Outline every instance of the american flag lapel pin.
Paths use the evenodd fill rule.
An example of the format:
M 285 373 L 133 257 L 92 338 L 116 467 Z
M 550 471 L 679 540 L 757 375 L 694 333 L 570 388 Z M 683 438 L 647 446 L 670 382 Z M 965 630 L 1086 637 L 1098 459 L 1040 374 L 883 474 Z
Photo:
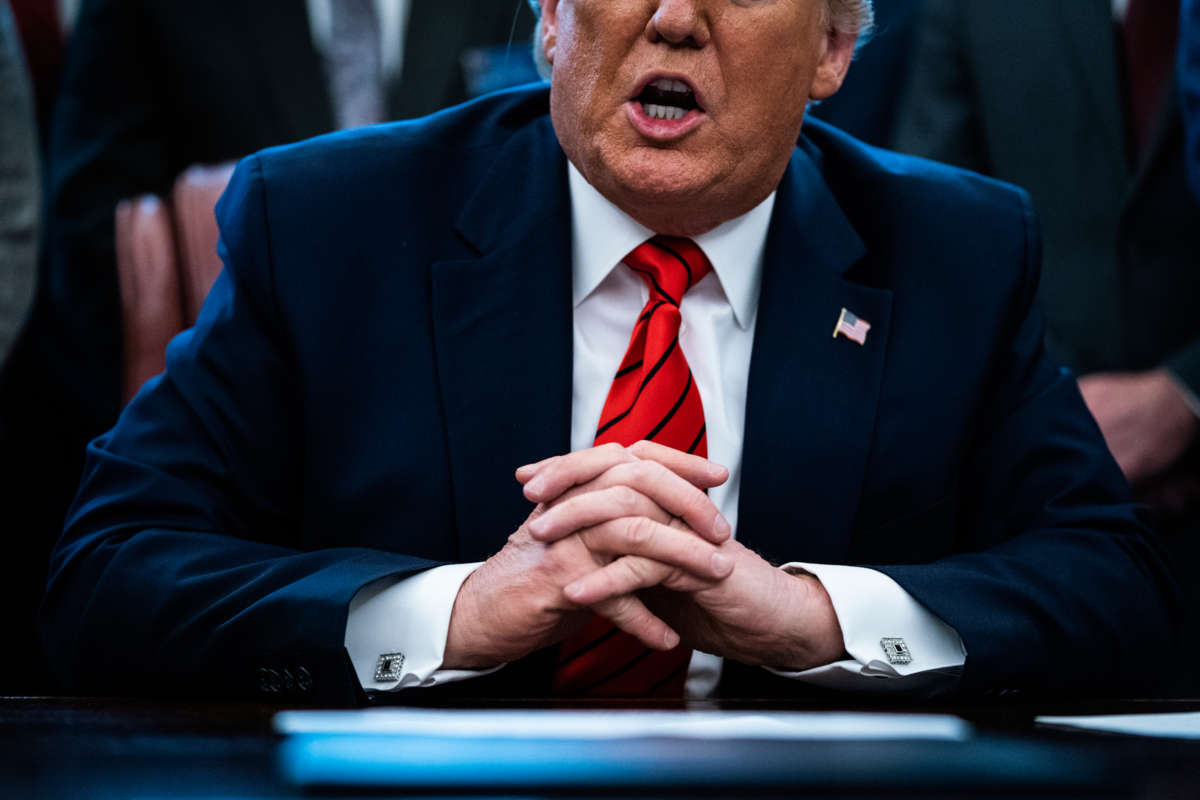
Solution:
M 839 334 L 843 335 L 861 346 L 865 344 L 866 338 L 871 326 L 868 322 L 858 317 L 843 306 L 833 332 L 833 338 L 837 338 Z

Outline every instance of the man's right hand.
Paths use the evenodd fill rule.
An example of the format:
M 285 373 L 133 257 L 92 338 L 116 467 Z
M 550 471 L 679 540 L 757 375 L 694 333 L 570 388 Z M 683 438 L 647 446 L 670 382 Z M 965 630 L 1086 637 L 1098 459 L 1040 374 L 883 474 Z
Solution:
M 623 556 L 643 557 L 673 568 L 671 576 L 689 575 L 709 581 L 726 578 L 733 566 L 716 547 L 730 537 L 730 527 L 703 491 L 726 481 L 727 471 L 707 460 L 642 441 L 629 448 L 610 444 L 549 459 L 517 470 L 528 498 L 539 504 L 502 549 L 473 573 L 461 587 L 453 607 L 443 665 L 446 669 L 481 669 L 509 662 L 558 641 L 586 620 L 588 611 L 600 614 L 653 649 L 672 649 L 680 637 L 633 594 L 612 598 L 590 608 L 570 603 L 562 594 L 565 586 Z M 579 523 L 576 533 L 548 544 L 535 539 L 530 528 L 549 506 L 585 496 L 570 509 Z M 675 516 L 683 520 L 688 528 L 669 525 Z

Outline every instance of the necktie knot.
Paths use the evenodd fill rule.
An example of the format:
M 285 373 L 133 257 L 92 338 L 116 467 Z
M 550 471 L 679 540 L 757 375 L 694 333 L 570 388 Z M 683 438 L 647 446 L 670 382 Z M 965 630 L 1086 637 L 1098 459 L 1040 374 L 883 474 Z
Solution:
M 626 265 L 640 275 L 650 289 L 652 302 L 663 301 L 678 306 L 685 292 L 701 280 L 711 269 L 711 264 L 697 244 L 690 239 L 658 235 L 637 246 L 624 260 Z

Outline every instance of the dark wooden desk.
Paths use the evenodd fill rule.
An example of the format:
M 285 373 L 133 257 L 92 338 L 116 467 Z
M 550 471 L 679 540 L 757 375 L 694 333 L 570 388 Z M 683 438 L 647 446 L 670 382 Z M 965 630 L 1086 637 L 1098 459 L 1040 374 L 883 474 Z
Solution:
M 286 783 L 277 767 L 280 738 L 271 731 L 270 720 L 279 707 L 247 704 L 158 703 L 144 700 L 0 698 L 0 797 L 66 798 L 286 798 L 306 796 Z M 922 772 L 933 776 L 940 764 L 970 764 L 972 759 L 987 758 L 987 749 L 970 743 L 940 743 L 932 750 L 914 742 L 817 744 L 774 745 L 781 758 L 807 759 L 822 769 L 827 781 L 822 786 L 707 786 L 704 796 L 794 795 L 802 787 L 806 796 L 942 797 L 1011 796 L 1031 797 L 1073 795 L 1147 798 L 1200 797 L 1200 742 L 1079 733 L 1033 726 L 1037 714 L 1126 713 L 1137 711 L 1200 711 L 1200 701 L 1038 705 L 1012 704 L 954 708 L 974 724 L 980 741 L 1016 746 L 1011 752 L 1050 753 L 1070 764 L 1080 777 L 1077 785 L 1022 786 L 1019 773 L 1009 785 L 986 785 L 959 769 L 958 779 L 923 782 Z M 702 708 L 780 708 L 775 704 L 697 704 Z M 731 747 L 755 747 L 754 757 L 761 757 L 763 746 L 742 741 L 717 752 L 729 759 Z M 863 764 L 875 765 L 874 776 L 866 780 Z M 569 788 L 557 789 L 556 794 L 579 794 Z M 637 796 L 637 792 L 621 791 L 622 798 Z M 786 710 L 809 710 L 792 705 Z

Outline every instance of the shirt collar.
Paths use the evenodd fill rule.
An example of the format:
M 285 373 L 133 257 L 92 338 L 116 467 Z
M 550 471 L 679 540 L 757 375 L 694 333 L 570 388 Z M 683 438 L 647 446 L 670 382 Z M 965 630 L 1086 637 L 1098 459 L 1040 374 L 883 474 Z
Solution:
M 586 180 L 573 164 L 568 162 L 573 241 L 572 268 L 573 302 L 576 307 L 590 295 L 627 254 L 654 234 L 608 200 Z M 740 328 L 746 331 L 753 319 L 761 283 L 763 251 L 776 195 L 773 191 L 767 198 L 748 212 L 694 239 L 711 263 Z

